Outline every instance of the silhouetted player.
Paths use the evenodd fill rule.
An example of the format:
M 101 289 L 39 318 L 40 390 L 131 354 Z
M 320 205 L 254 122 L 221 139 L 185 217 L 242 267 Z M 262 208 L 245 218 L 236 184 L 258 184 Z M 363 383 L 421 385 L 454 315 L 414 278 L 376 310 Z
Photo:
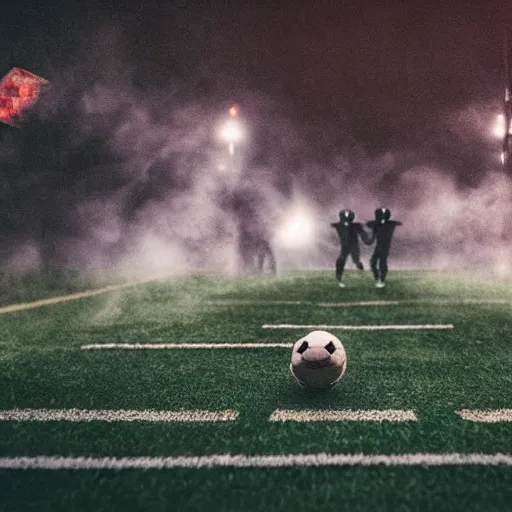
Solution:
M 376 287 L 381 288 L 385 286 L 385 281 L 388 270 L 387 260 L 394 231 L 397 226 L 401 225 L 400 221 L 390 220 L 391 214 L 390 210 L 386 208 L 380 208 L 375 211 L 375 220 L 366 222 L 366 225 L 373 230 L 372 240 L 376 240 L 375 248 L 370 260 L 371 269 L 376 282 Z
M 272 274 L 276 274 L 276 261 L 271 247 L 265 232 L 260 227 L 249 222 L 240 221 L 238 227 L 238 251 L 240 260 L 239 263 L 239 270 L 243 273 L 250 273 L 256 270 L 261 273 L 264 273 L 265 262 L 267 263 L 269 270 Z
M 342 277 L 346 261 L 349 255 L 350 255 L 354 263 L 359 270 L 364 270 L 363 264 L 360 260 L 359 235 L 365 244 L 370 244 L 371 242 L 361 223 L 353 222 L 355 215 L 353 211 L 347 209 L 339 211 L 340 222 L 331 223 L 331 226 L 335 228 L 339 236 L 341 247 L 340 253 L 336 261 L 336 278 L 341 288 L 345 286 L 342 281 Z
M 267 270 L 276 275 L 276 260 L 273 252 L 267 227 L 261 219 L 263 208 L 262 204 L 263 200 L 256 189 L 240 186 L 233 191 L 226 192 L 226 196 L 222 203 L 224 207 L 231 215 L 236 227 L 237 271 L 242 274 L 249 274 L 257 272 L 262 273 Z

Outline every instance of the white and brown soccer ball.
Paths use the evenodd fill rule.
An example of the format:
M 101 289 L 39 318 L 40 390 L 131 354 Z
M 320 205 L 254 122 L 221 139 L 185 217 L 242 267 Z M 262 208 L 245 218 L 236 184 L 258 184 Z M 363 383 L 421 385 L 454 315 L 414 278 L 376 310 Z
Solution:
M 337 337 L 326 331 L 313 331 L 297 341 L 294 345 L 292 352 L 290 368 L 292 374 L 299 383 L 304 387 L 321 389 L 330 387 L 337 383 L 342 377 L 345 372 L 347 364 L 347 359 L 345 350 L 343 345 Z

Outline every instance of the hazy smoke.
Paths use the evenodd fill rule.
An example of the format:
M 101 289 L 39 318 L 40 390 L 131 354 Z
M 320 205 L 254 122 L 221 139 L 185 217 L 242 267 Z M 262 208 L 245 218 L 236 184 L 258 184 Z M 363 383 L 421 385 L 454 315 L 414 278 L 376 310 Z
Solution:
M 396 232 L 390 263 L 395 267 L 482 267 L 508 271 L 511 184 L 495 160 L 495 143 L 488 134 L 497 105 L 480 103 L 443 115 L 407 144 L 376 151 L 356 139 L 344 114 L 308 121 L 295 114 L 292 106 L 262 93 L 238 88 L 235 100 L 240 103 L 247 138 L 236 147 L 236 158 L 230 159 L 226 144 L 218 139 L 218 127 L 230 103 L 218 86 L 194 88 L 186 78 L 168 79 L 164 86 L 149 75 L 142 84 L 135 65 L 128 63 L 119 32 L 103 32 L 90 56 L 51 77 L 53 87 L 21 131 L 3 131 L 0 157 L 3 247 L 1 265 L 22 272 L 44 267 L 103 268 L 117 266 L 175 270 L 198 268 L 231 272 L 235 270 L 238 216 L 246 215 L 265 232 L 273 244 L 279 268 L 333 267 L 339 244 L 330 225 L 343 207 L 355 210 L 358 221 L 372 220 L 375 207 L 387 206 L 403 225 Z M 213 85 L 216 80 L 203 69 L 203 79 Z M 310 219 L 293 226 L 293 219 Z M 291 230 L 287 235 L 282 233 L 285 223 Z M 365 260 L 372 249 L 362 249 Z

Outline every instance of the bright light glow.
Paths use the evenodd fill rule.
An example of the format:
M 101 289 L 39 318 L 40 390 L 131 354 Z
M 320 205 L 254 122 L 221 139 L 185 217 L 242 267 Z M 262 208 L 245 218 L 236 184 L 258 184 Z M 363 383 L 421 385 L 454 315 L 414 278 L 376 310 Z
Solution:
M 243 130 L 239 122 L 234 119 L 230 119 L 225 122 L 221 128 L 220 133 L 221 138 L 229 143 L 234 143 L 239 141 L 243 139 L 243 134 L 244 136 Z
M 276 242 L 279 244 L 288 248 L 294 248 L 305 247 L 314 243 L 314 226 L 313 215 L 304 208 L 296 207 L 285 217 L 283 224 L 276 234 Z
M 301 218 L 291 219 L 290 223 L 286 227 L 286 231 L 288 236 L 294 238 L 300 236 L 305 232 L 309 232 L 309 219 Z
M 499 138 L 503 138 L 505 134 L 506 130 L 505 122 L 505 118 L 503 114 L 498 114 L 496 118 L 493 128 L 493 133 L 495 137 Z
M 229 110 L 229 115 L 232 117 L 237 117 L 239 112 L 239 109 L 237 105 L 232 105 Z

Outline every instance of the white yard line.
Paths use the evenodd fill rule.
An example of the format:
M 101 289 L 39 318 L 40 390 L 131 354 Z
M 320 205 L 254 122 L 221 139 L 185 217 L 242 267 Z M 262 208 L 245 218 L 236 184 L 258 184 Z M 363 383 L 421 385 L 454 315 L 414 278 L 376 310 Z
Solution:
M 96 289 L 88 290 L 67 295 L 48 298 L 25 303 L 13 304 L 8 306 L 0 307 L 0 314 L 10 313 L 24 310 L 31 309 L 63 302 L 71 301 L 93 296 L 130 287 L 155 281 L 165 279 L 165 277 L 161 276 L 144 280 L 116 285 L 111 285 Z
M 317 303 L 309 301 L 263 300 L 246 300 L 242 299 L 238 300 L 210 300 L 205 303 L 209 305 L 271 305 L 275 304 L 288 305 L 314 305 L 324 307 L 389 306 L 397 305 L 418 304 L 512 304 L 512 300 L 500 299 L 470 299 L 457 300 L 445 299 L 413 299 L 405 301 L 365 301 L 322 303 Z M 0 307 L 0 314 L 10 313 L 70 301 L 77 300 L 97 295 L 159 280 L 166 279 L 165 275 L 129 283 L 115 285 L 111 285 L 104 287 L 66 295 L 47 298 L 25 303 L 14 304 L 6 306 Z
M 51 456 L 19 457 L 0 457 L 0 469 L 71 470 L 96 470 L 101 469 L 116 470 L 131 469 L 214 468 L 218 467 L 251 468 L 314 467 L 331 466 L 356 466 L 360 467 L 379 466 L 393 467 L 400 466 L 419 466 L 423 467 L 452 466 L 512 466 L 512 454 L 504 453 L 485 454 L 481 453 L 414 453 L 381 455 L 360 453 L 348 454 L 315 453 L 315 454 L 267 455 L 246 455 L 220 454 L 204 456 L 136 457 L 73 457 Z
M 215 299 L 213 300 L 209 300 L 205 302 L 207 305 L 214 306 L 221 306 L 244 305 L 307 305 L 305 304 L 312 305 L 316 303 L 309 301 L 302 301 L 280 300 L 264 300 L 242 299 Z
M 398 325 L 346 325 L 306 324 L 308 325 L 300 324 L 264 324 L 261 328 L 268 329 L 309 329 L 328 330 L 332 329 L 347 330 L 368 330 L 372 331 L 377 330 L 419 330 L 442 329 L 452 329 L 454 328 L 453 324 L 422 324 L 416 325 L 412 324 Z
M 406 301 L 370 301 L 348 302 L 342 302 L 318 303 L 315 305 L 322 307 L 338 307 L 367 306 L 385 306 L 408 305 L 414 304 L 417 305 L 463 305 L 475 305 L 498 304 L 512 304 L 512 300 L 500 299 L 411 299 Z
M 122 350 L 136 350 L 169 349 L 233 349 L 239 348 L 243 349 L 266 348 L 292 348 L 295 343 L 107 343 L 103 344 L 87 344 L 80 347 L 83 350 L 117 349 Z
M 247 342 L 191 343 L 187 342 L 179 343 L 131 343 L 124 342 L 120 343 L 107 343 L 85 344 L 80 347 L 81 350 L 162 350 L 185 349 L 249 349 L 272 348 L 284 348 L 288 349 L 293 348 L 294 342 L 283 343 L 271 342 Z M 357 330 L 394 330 L 425 329 L 453 329 L 453 324 L 439 325 L 432 324 L 418 325 L 376 325 L 372 326 L 320 325 L 303 325 L 279 324 L 277 325 L 264 325 L 263 328 L 290 329 L 298 328 L 311 329 L 334 329 Z
M 455 301 L 443 300 L 436 301 L 433 303 L 450 304 L 457 304 L 459 303 L 464 304 L 477 304 L 475 305 L 484 304 L 512 304 L 512 300 L 510 299 L 463 299 L 459 301 Z
M 496 304 L 501 305 L 512 304 L 512 299 L 481 299 L 477 298 L 457 299 L 427 299 L 393 300 L 346 301 L 328 302 L 298 301 L 272 300 L 248 300 L 244 299 L 210 300 L 205 304 L 217 306 L 242 305 L 304 305 L 324 307 L 359 307 L 380 306 L 417 305 L 426 304 L 437 305 L 465 305 L 477 305 Z
M 239 415 L 238 411 L 232 410 L 209 411 L 205 410 L 173 411 L 139 410 L 94 410 L 72 409 L 14 409 L 0 411 L 0 421 L 31 422 L 63 421 L 74 422 L 89 422 L 93 421 L 116 422 L 135 422 L 139 421 L 156 422 L 212 422 L 235 421 Z
M 399 422 L 418 421 L 415 413 L 411 410 L 351 410 L 349 409 L 343 410 L 283 410 L 277 409 L 272 414 L 268 420 L 272 422 L 307 422 L 330 421 L 351 421 L 374 422 Z
M 398 305 L 402 303 L 399 301 L 385 301 L 382 300 L 378 301 L 366 301 L 344 302 L 321 303 L 317 303 L 318 306 L 323 307 L 347 307 L 364 306 L 362 307 L 369 306 L 387 306 Z
M 465 420 L 475 422 L 491 423 L 506 422 L 512 422 L 512 409 L 492 409 L 474 410 L 464 409 L 456 412 Z

